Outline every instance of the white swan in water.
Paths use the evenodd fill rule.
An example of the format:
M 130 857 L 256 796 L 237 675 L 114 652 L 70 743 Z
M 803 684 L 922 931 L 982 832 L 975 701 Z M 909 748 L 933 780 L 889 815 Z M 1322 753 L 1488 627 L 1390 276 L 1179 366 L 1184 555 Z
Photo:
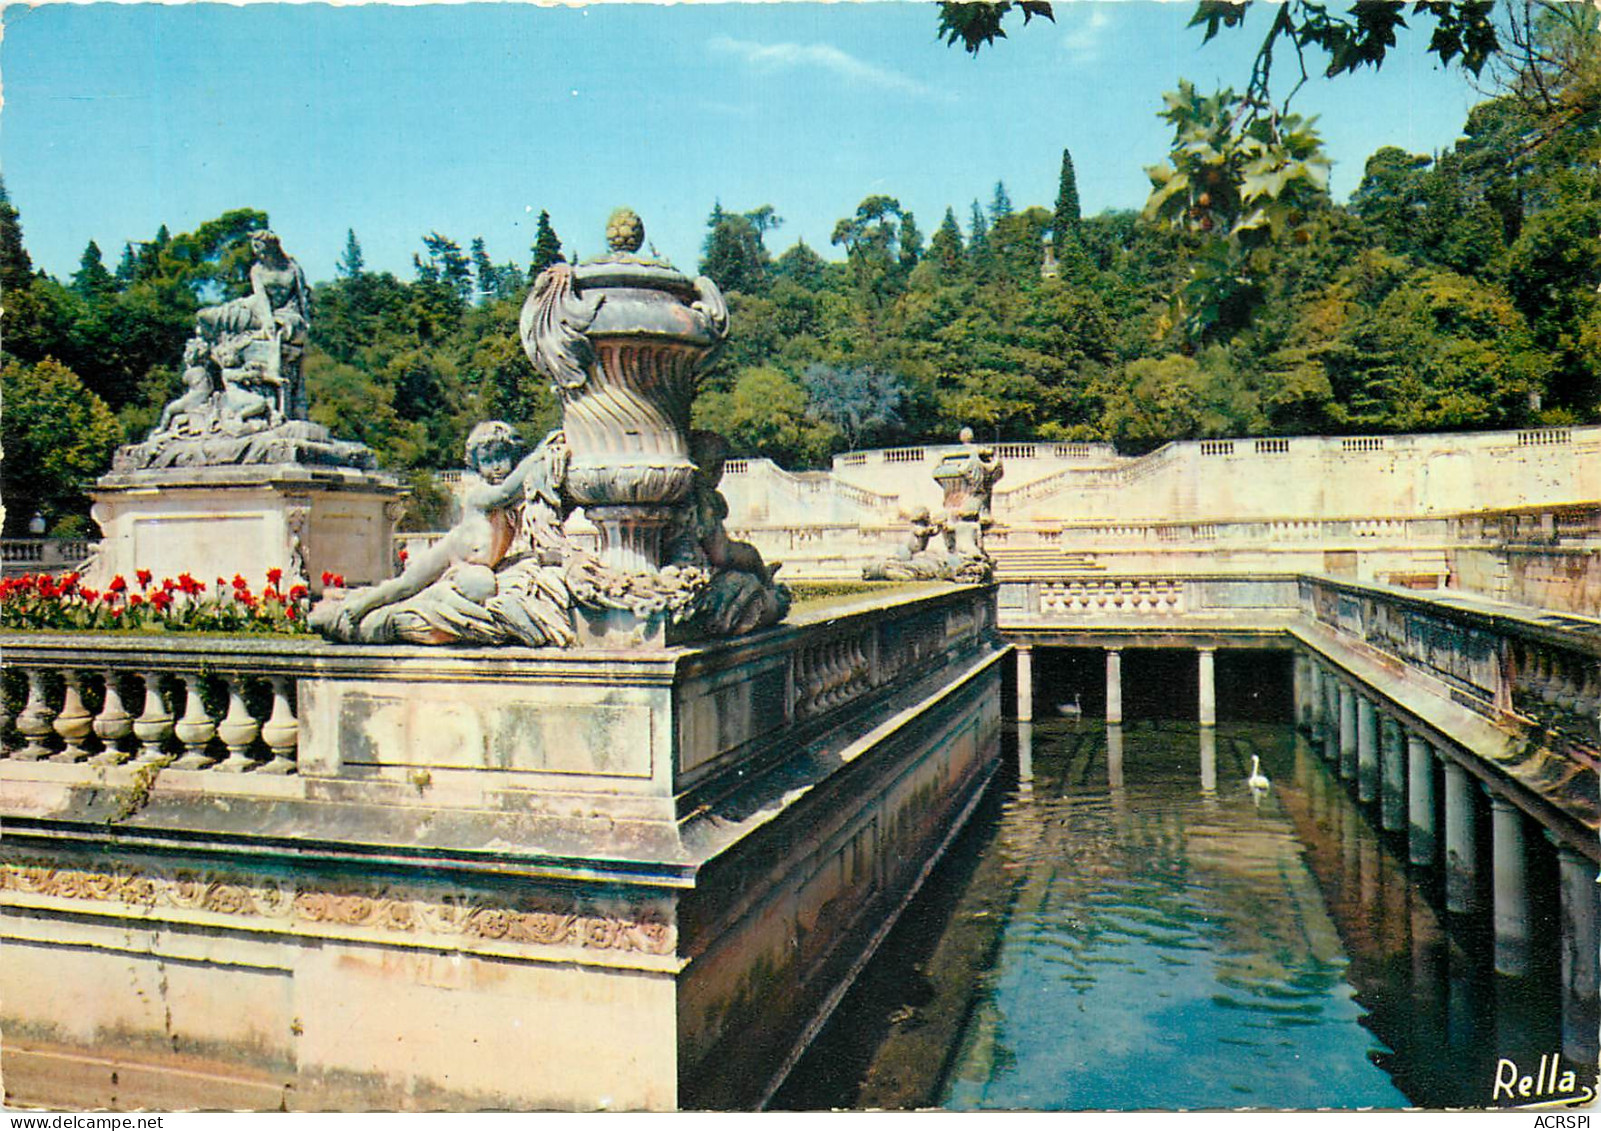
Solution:
M 1247 780 L 1248 787 L 1254 792 L 1266 791 L 1270 785 L 1269 779 L 1261 772 L 1259 755 L 1252 755 L 1252 771 Z
M 1080 696 L 1076 694 L 1074 700 L 1071 704 L 1067 703 L 1062 703 L 1057 705 L 1058 712 L 1064 717 L 1075 718 L 1082 716 L 1082 707 L 1080 703 Z

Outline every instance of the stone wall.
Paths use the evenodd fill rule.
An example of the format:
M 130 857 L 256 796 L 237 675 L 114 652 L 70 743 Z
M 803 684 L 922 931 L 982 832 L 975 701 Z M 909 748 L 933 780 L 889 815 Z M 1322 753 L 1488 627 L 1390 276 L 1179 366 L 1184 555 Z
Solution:
M 964 818 L 999 758 L 999 659 L 991 589 L 932 586 L 816 610 L 734 644 L 633 654 L 332 645 L 310 640 L 8 636 L 7 666 L 28 675 L 25 702 L 8 695 L 0 763 L 0 1067 L 16 1102 L 64 1106 L 423 1110 L 750 1107 L 762 1100 Z
M 1601 426 L 1495 432 L 1356 437 L 1295 437 L 1175 442 L 1142 457 L 1119 457 L 1108 444 L 996 444 L 1007 471 L 995 494 L 995 516 L 1002 523 L 1230 521 L 1400 518 L 1601 499 Z M 917 505 L 938 508 L 942 497 L 930 474 L 949 446 L 932 445 L 837 455 L 829 476 L 844 505 L 836 503 L 815 479 L 804 494 L 778 486 L 785 474 L 763 460 L 734 461 L 723 482 L 732 526 L 806 526 L 851 520 L 847 511 L 866 508 L 885 520 Z

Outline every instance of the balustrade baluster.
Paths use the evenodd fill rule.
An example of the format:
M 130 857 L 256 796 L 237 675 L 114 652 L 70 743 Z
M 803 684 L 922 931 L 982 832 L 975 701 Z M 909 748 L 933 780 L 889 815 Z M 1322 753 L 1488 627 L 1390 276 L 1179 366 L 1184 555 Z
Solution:
M 272 677 L 271 682 L 273 693 L 273 707 L 269 718 L 263 726 L 261 734 L 272 755 L 272 759 L 257 771 L 262 774 L 285 775 L 295 773 L 297 768 L 294 758 L 298 742 L 298 721 L 289 704 L 287 681 L 284 677 Z
M 75 671 L 64 673 L 65 686 L 62 710 L 53 722 L 53 730 L 63 739 L 64 749 L 49 760 L 57 762 L 73 763 L 87 759 L 91 753 L 83 744 L 92 732 L 92 716 L 83 704 L 81 694 L 81 674 Z
M 238 773 L 253 769 L 257 764 L 248 754 L 248 749 L 260 733 L 261 724 L 249 711 L 244 699 L 244 678 L 242 674 L 229 679 L 229 704 L 227 713 L 218 727 L 218 735 L 227 747 L 227 757 L 214 768 L 219 772 Z
M 166 703 L 161 687 L 159 673 L 149 672 L 143 675 L 145 694 L 144 707 L 140 716 L 133 721 L 132 729 L 135 736 L 140 742 L 140 751 L 134 763 L 144 765 L 152 764 L 167 757 L 164 750 L 164 745 L 173 732 L 174 719 Z
M 41 669 L 27 669 L 29 692 L 28 699 L 16 722 L 16 728 L 28 742 L 12 756 L 21 761 L 37 761 L 49 756 L 52 752 L 46 744 L 48 737 L 54 733 L 51 724 L 55 713 L 48 705 L 44 683 L 45 672 Z
M 127 760 L 129 754 L 121 749 L 121 743 L 133 733 L 133 718 L 127 711 L 122 701 L 119 677 L 115 671 L 107 670 L 104 675 L 105 693 L 102 709 L 93 724 L 94 733 L 102 740 L 103 750 L 89 761 L 95 764 L 114 765 Z
M 217 723 L 206 713 L 201 693 L 201 676 L 189 674 L 183 678 L 186 700 L 184 716 L 177 721 L 174 730 L 177 737 L 184 747 L 184 753 L 172 766 L 176 769 L 203 769 L 217 761 L 208 755 L 207 748 L 217 732 Z

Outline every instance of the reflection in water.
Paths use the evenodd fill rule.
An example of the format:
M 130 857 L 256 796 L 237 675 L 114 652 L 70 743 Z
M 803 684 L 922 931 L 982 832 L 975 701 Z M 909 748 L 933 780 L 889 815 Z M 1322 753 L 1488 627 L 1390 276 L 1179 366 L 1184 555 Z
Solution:
M 1363 1012 L 1342 976 L 1347 960 L 1288 821 L 1271 796 L 1255 799 L 1245 784 L 1253 751 L 1228 733 L 1182 726 L 1106 728 L 1106 772 L 1080 753 L 1089 732 L 1046 724 L 1032 733 L 1034 786 L 1029 813 L 1009 804 L 1002 818 L 998 847 L 1017 874 L 1018 896 L 955 1059 L 941 1103 L 952 1108 L 1153 1108 L 1403 1106 L 1406 1099 L 1370 1059 L 1387 1051 L 1360 1024 Z
M 1020 777 L 925 888 L 943 909 L 909 913 L 780 1097 L 780 1107 L 946 1107 L 966 1109 L 1489 1107 L 1498 1057 L 1511 1057 L 1529 1073 L 1562 1044 L 1556 939 L 1537 949 L 1531 978 L 1496 978 L 1483 922 L 1446 920 L 1435 876 L 1407 869 L 1404 840 L 1380 836 L 1331 767 L 1283 725 L 1158 723 L 1108 728 L 1090 720 L 1048 721 L 1017 731 Z M 1254 796 L 1245 783 L 1255 754 L 1273 787 Z

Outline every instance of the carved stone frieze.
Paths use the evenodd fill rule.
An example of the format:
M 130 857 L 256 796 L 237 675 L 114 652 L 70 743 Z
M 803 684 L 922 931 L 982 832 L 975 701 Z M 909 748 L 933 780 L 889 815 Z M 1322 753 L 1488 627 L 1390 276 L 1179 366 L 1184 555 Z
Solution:
M 312 887 L 214 872 L 144 869 L 112 864 L 103 870 L 75 869 L 37 858 L 0 861 L 0 891 L 142 909 L 205 912 L 293 927 L 323 925 L 370 930 L 380 936 L 455 938 L 507 942 L 537 947 L 556 947 L 671 955 L 676 947 L 676 931 L 665 916 L 650 910 L 629 912 L 550 897 L 531 897 L 504 904 L 464 890 L 442 894 L 421 888 L 341 886 Z

